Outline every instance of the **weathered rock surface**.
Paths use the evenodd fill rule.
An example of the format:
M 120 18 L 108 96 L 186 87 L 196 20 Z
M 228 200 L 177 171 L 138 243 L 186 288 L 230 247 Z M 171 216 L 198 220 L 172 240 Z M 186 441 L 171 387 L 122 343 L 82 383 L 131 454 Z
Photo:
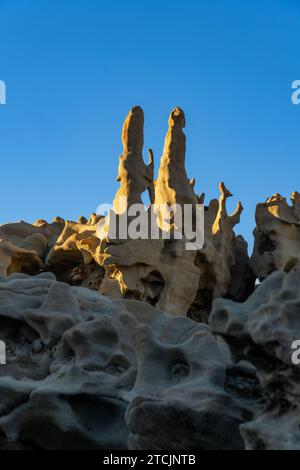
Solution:
M 15 272 L 22 272 L 30 274 L 35 274 L 45 269 L 44 261 L 49 246 L 55 242 L 63 228 L 64 222 L 61 218 L 56 218 L 51 225 L 41 219 L 33 224 L 29 224 L 22 221 L 18 223 L 6 224 L 0 226 L 0 275 L 5 276 Z
M 225 299 L 217 299 L 214 304 L 210 322 L 213 331 L 224 336 L 230 345 L 235 356 L 239 358 L 244 357 L 250 359 L 257 368 L 259 379 L 265 395 L 265 401 L 258 409 L 254 420 L 241 426 L 241 432 L 248 449 L 300 449 L 300 375 L 299 366 L 292 362 L 293 342 L 300 339 L 300 267 L 292 269 L 289 273 L 279 270 L 270 275 L 262 284 L 257 287 L 252 295 L 244 303 L 238 303 Z
M 237 243 L 235 234 L 233 229 L 235 225 L 239 223 L 241 213 L 243 209 L 240 201 L 232 215 L 228 215 L 226 207 L 226 201 L 232 195 L 221 181 L 219 187 L 221 195 L 218 201 L 213 199 L 205 209 L 204 222 L 204 238 L 205 242 L 203 248 L 197 252 L 196 263 L 199 269 L 200 274 L 198 287 L 196 297 L 191 305 L 189 313 L 191 317 L 197 320 L 207 322 L 211 308 L 212 302 L 215 298 L 231 294 L 235 298 L 240 295 L 243 283 L 245 283 L 250 292 L 254 289 L 254 278 L 249 277 L 248 271 L 246 267 L 239 273 L 241 274 L 233 287 L 233 269 L 240 263 L 241 255 L 237 248 Z M 247 250 L 247 247 L 244 247 L 243 258 L 243 263 L 249 266 Z M 234 287 L 238 290 L 233 292 Z
M 202 249 L 190 251 L 185 249 L 185 239 L 179 240 L 174 237 L 175 230 L 180 231 L 181 227 L 175 226 L 172 208 L 176 205 L 183 209 L 185 204 L 191 204 L 193 219 L 192 225 L 196 226 L 195 209 L 196 203 L 203 203 L 203 198 L 197 197 L 193 189 L 195 181 L 188 179 L 185 167 L 186 139 L 183 129 L 185 125 L 185 114 L 178 106 L 170 113 L 164 148 L 157 179 L 155 183 L 155 205 L 145 209 L 148 221 L 154 214 L 159 230 L 170 233 L 168 239 L 133 240 L 115 239 L 111 240 L 106 236 L 101 240 L 100 257 L 98 261 L 105 269 L 104 279 L 100 288 L 101 293 L 117 298 L 124 297 L 145 300 L 160 309 L 175 315 L 188 315 L 202 321 L 207 321 L 211 307 L 212 301 L 215 297 L 228 294 L 234 297 L 244 298 L 237 286 L 235 292 L 231 280 L 233 275 L 232 270 L 237 264 L 237 256 L 243 264 L 236 279 L 242 291 L 251 292 L 254 287 L 254 279 L 249 274 L 247 249 L 243 253 L 243 261 L 236 247 L 236 239 L 233 228 L 239 221 L 243 206 L 239 203 L 235 212 L 230 217 L 226 210 L 226 199 L 232 195 L 222 182 L 220 186 L 220 201 L 213 200 L 205 210 L 204 225 L 204 237 L 205 243 Z M 128 198 L 132 191 L 129 182 L 133 181 L 136 173 L 136 165 L 142 165 L 143 115 L 137 113 L 137 108 L 133 108 L 125 120 L 122 137 L 124 149 L 133 148 L 130 157 L 132 164 L 126 171 L 119 171 L 120 186 L 114 203 L 126 194 Z M 132 202 L 139 203 L 141 192 L 146 189 L 146 184 L 138 186 L 138 194 L 132 195 Z M 129 124 L 136 138 L 130 140 L 130 135 L 127 131 Z M 110 225 L 110 218 L 106 217 L 106 226 Z
M 34 274 L 44 271 L 52 271 L 58 280 L 72 284 L 86 286 L 117 299 L 124 298 L 143 300 L 164 311 L 176 315 L 188 316 L 207 323 L 213 299 L 220 296 L 227 296 L 242 301 L 253 289 L 255 280 L 251 277 L 246 247 L 239 251 L 234 227 L 239 221 L 243 206 L 239 203 L 235 212 L 229 217 L 226 208 L 226 199 L 232 195 L 222 182 L 220 186 L 220 201 L 214 200 L 205 208 L 204 225 L 204 246 L 194 250 L 187 250 L 185 234 L 178 240 L 175 233 L 182 232 L 182 226 L 171 210 L 176 204 L 182 211 L 186 204 L 190 204 L 192 217 L 191 227 L 194 231 L 200 223 L 196 217 L 196 203 L 203 203 L 204 196 L 196 196 L 193 189 L 195 181 L 188 179 L 185 168 L 186 139 L 183 129 L 185 125 L 185 114 L 178 106 L 171 112 L 157 179 L 154 183 L 154 165 L 153 154 L 150 149 L 150 162 L 148 166 L 144 163 L 142 151 L 144 138 L 143 133 L 144 117 L 142 109 L 137 106 L 131 109 L 124 122 L 122 132 L 123 152 L 119 161 L 118 180 L 120 185 L 113 203 L 113 211 L 107 216 L 92 214 L 89 220 L 81 216 L 77 222 L 65 220 L 58 217 L 50 224 L 41 220 L 32 225 L 24 222 L 0 226 L 0 272 L 4 277 L 15 272 Z M 141 195 L 148 189 L 151 205 L 142 209 L 148 222 L 144 235 L 137 239 L 130 236 L 128 229 L 134 218 L 131 209 L 142 202 Z M 111 229 L 114 217 L 117 223 L 126 213 L 125 239 L 118 230 L 113 237 Z M 158 237 L 152 237 L 152 218 Z
M 256 276 L 262 280 L 272 272 L 278 269 L 288 270 L 295 266 L 300 264 L 300 194 L 296 191 L 291 194 L 291 206 L 287 203 L 286 199 L 279 194 L 275 194 L 264 203 L 257 205 L 255 218 L 257 226 L 254 231 L 255 242 L 253 254 L 251 258 L 251 264 Z
M 293 192 L 290 205 L 278 193 L 257 206 L 254 250 L 250 263 L 245 240 L 234 233 L 243 209 L 240 202 L 230 216 L 227 211 L 227 199 L 232 195 L 223 182 L 219 184 L 220 196 L 204 206 L 204 245 L 193 250 L 186 250 L 187 236 L 176 238 L 181 227 L 175 215 L 190 203 L 193 230 L 197 228 L 197 204 L 204 204 L 204 194 L 197 196 L 194 191 L 195 181 L 188 178 L 185 167 L 186 145 L 184 112 L 178 107 L 171 112 L 157 179 L 155 182 L 153 152 L 149 149 L 150 163 L 146 165 L 143 159 L 143 110 L 134 106 L 125 119 L 122 131 L 123 152 L 119 160 L 118 179 L 120 185 L 113 203 L 113 210 L 106 216 L 92 213 L 90 218 L 80 217 L 77 222 L 55 218 L 51 224 L 41 219 L 33 224 L 22 222 L 0 226 L 0 340 L 6 344 L 7 363 L 0 366 L 0 449 L 147 449 L 151 450 L 222 449 L 300 449 L 300 368 L 292 359 L 292 344 L 300 338 L 300 194 Z M 125 233 L 134 224 L 139 225 L 132 211 L 134 204 L 140 204 L 145 191 L 149 191 L 150 205 L 142 208 L 140 216 L 149 223 L 140 229 L 141 237 L 124 236 L 120 230 L 113 236 L 113 221 L 126 216 Z M 152 217 L 158 238 L 153 237 Z M 257 277 L 264 282 L 255 287 Z
M 176 204 L 183 206 L 183 204 L 196 204 L 196 196 L 193 189 L 195 182 L 194 180 L 189 180 L 186 173 L 185 165 L 186 143 L 186 137 L 182 129 L 185 127 L 185 116 L 183 111 L 177 107 L 170 114 L 168 122 L 168 130 L 165 139 L 163 154 L 161 158 L 158 174 L 158 178 L 155 182 L 155 204 L 159 206 L 158 217 L 158 223 L 163 229 L 165 225 L 163 222 L 167 215 L 164 211 L 167 205 L 171 207 Z
M 113 300 L 83 287 L 72 287 L 65 283 L 57 282 L 53 274 L 45 273 L 33 277 L 22 274 L 14 274 L 0 281 L 0 314 L 1 336 L 7 345 L 7 364 L 0 367 L 0 428 L 10 445 L 49 449 L 179 449 L 214 448 L 218 449 L 243 448 L 243 442 L 239 433 L 239 425 L 251 415 L 251 402 L 246 399 L 242 401 L 225 390 L 227 372 L 232 366 L 228 349 L 225 343 L 211 334 L 209 327 L 186 318 L 169 316 L 145 303 L 126 300 Z
M 115 212 L 119 214 L 122 213 L 133 204 L 138 204 L 142 203 L 141 194 L 148 189 L 150 201 L 154 203 L 154 196 L 153 167 L 154 163 L 153 158 L 153 154 L 151 148 L 149 151 L 150 162 L 148 166 L 144 163 L 142 152 L 143 150 L 144 137 L 143 133 L 144 117 L 142 109 L 138 106 L 131 109 L 125 120 L 122 130 L 122 134 L 123 154 L 120 156 L 117 180 L 120 182 L 120 187 L 117 193 L 113 204 Z M 124 198 L 126 198 L 126 202 L 124 205 Z

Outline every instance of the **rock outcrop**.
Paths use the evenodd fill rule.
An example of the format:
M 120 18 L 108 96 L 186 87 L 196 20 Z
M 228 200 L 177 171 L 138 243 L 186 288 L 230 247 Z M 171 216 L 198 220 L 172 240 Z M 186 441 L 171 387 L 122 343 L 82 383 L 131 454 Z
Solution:
M 114 300 L 82 287 L 73 287 L 57 281 L 52 273 L 43 273 L 34 277 L 16 273 L 0 282 L 0 311 L 1 335 L 7 346 L 7 364 L 0 367 L 0 430 L 9 442 L 33 448 L 52 449 L 206 449 L 214 448 L 223 449 L 243 448 L 243 442 L 239 433 L 239 426 L 251 413 L 251 403 L 246 400 L 242 403 L 225 390 L 226 374 L 232 365 L 226 344 L 213 336 L 208 326 L 186 319 L 167 315 L 145 303 L 127 300 Z
M 196 263 L 199 268 L 200 274 L 196 298 L 190 308 L 190 316 L 197 320 L 207 322 L 213 299 L 232 293 L 233 285 L 232 280 L 233 270 L 241 258 L 241 253 L 237 249 L 237 240 L 233 229 L 235 225 L 239 223 L 241 213 L 243 208 L 240 202 L 238 204 L 233 214 L 229 216 L 226 207 L 226 201 L 232 195 L 221 181 L 219 187 L 221 195 L 218 201 L 213 199 L 205 209 L 204 220 L 204 237 L 205 243 L 203 249 L 197 251 Z M 250 292 L 254 289 L 254 278 L 248 276 L 247 268 L 242 271 L 235 285 L 238 289 L 237 294 L 233 293 L 233 297 L 240 295 L 240 287 L 245 281 Z M 249 266 L 247 250 L 247 245 L 243 253 L 243 263 Z
M 48 247 L 54 244 L 63 228 L 65 222 L 61 219 L 57 218 L 50 224 L 43 220 L 39 220 L 32 225 L 22 221 L 18 223 L 5 224 L 0 226 L 0 275 L 5 276 L 15 272 L 22 272 L 30 274 L 35 274 L 45 269 L 45 257 L 48 251 Z
M 228 216 L 226 209 L 226 199 L 232 195 L 222 182 L 220 186 L 220 201 L 215 200 L 205 209 L 204 222 L 204 245 L 202 249 L 189 251 L 185 249 L 186 238 L 176 239 L 175 231 L 183 234 L 182 219 L 176 219 L 176 211 L 184 210 L 185 205 L 191 205 L 192 227 L 195 231 L 198 220 L 196 216 L 196 204 L 203 204 L 203 197 L 195 196 L 194 189 L 195 180 L 188 180 L 185 167 L 186 139 L 183 129 L 185 125 L 185 114 L 180 108 L 174 108 L 169 117 L 169 125 L 155 187 L 155 204 L 144 210 L 149 227 L 151 217 L 156 219 L 158 233 L 166 237 L 151 238 L 149 229 L 147 233 L 151 239 L 124 240 L 119 238 L 111 239 L 107 236 L 102 238 L 100 251 L 103 257 L 100 263 L 106 269 L 100 291 L 115 298 L 125 297 L 147 301 L 161 310 L 177 315 L 188 315 L 203 321 L 207 321 L 213 298 L 226 294 L 229 288 L 232 293 L 231 281 L 232 275 L 231 270 L 237 262 L 236 238 L 233 229 L 239 220 L 242 209 L 240 202 L 234 214 Z M 135 173 L 135 165 L 140 165 L 142 160 L 142 143 L 143 139 L 142 114 L 138 125 L 135 123 L 137 139 L 130 145 L 134 150 L 131 155 L 133 174 L 119 170 L 120 186 L 115 201 L 130 194 L 128 181 L 132 181 Z M 253 290 L 254 281 L 245 267 L 237 281 L 240 285 L 247 284 L 243 289 Z M 129 133 L 123 131 L 123 149 L 129 149 Z M 130 121 L 137 108 L 133 108 L 126 119 L 123 129 L 127 129 Z M 140 201 L 141 184 L 138 193 L 131 201 L 136 203 Z M 101 223 L 109 228 L 111 215 Z M 248 266 L 248 255 L 244 252 L 243 263 Z
M 299 366 L 292 361 L 294 342 L 300 340 L 300 270 L 298 266 L 286 273 L 282 270 L 278 270 L 269 276 L 262 284 L 258 286 L 250 297 L 244 303 L 238 303 L 225 299 L 217 299 L 214 304 L 210 322 L 213 332 L 220 334 L 226 339 L 236 359 L 246 359 L 251 361 L 256 367 L 261 386 L 264 391 L 264 398 L 257 409 L 253 420 L 241 426 L 240 430 L 245 442 L 247 449 L 277 449 L 288 450 L 300 448 L 300 433 L 299 429 L 300 421 L 300 373 Z
M 117 180 L 120 182 L 120 187 L 117 193 L 113 204 L 115 212 L 118 214 L 122 213 L 133 204 L 142 204 L 141 194 L 148 189 L 150 201 L 154 203 L 154 187 L 153 174 L 154 168 L 153 153 L 150 148 L 149 153 L 150 161 L 148 166 L 145 165 L 142 155 L 144 139 L 143 129 L 144 123 L 144 115 L 142 109 L 138 106 L 132 108 L 127 116 L 123 125 L 122 134 L 123 153 L 119 159 L 119 164 Z
M 287 203 L 286 199 L 279 194 L 275 194 L 264 203 L 258 204 L 256 210 L 256 222 L 257 226 L 254 231 L 255 242 L 253 254 L 251 258 L 251 265 L 256 275 L 260 280 L 264 279 L 272 272 L 278 269 L 288 270 L 295 266 L 300 264 L 300 194 L 296 191 L 291 194 L 291 206 Z
M 186 143 L 186 137 L 183 131 L 185 124 L 185 116 L 183 111 L 178 107 L 171 111 L 168 122 L 168 130 L 165 139 L 163 154 L 161 158 L 158 174 L 158 178 L 155 182 L 155 203 L 158 207 L 157 212 L 157 220 L 160 227 L 164 230 L 166 225 L 163 221 L 167 220 L 167 226 L 171 223 L 167 208 L 177 205 L 182 206 L 186 204 L 196 205 L 196 196 L 193 189 L 195 182 L 194 180 L 189 180 L 186 173 L 185 165 Z
M 123 152 L 119 161 L 118 180 L 120 184 L 111 210 L 106 216 L 92 213 L 89 219 L 80 216 L 76 222 L 56 217 L 51 224 L 41 219 L 33 224 L 22 222 L 0 225 L 0 449 L 124 449 L 143 450 L 258 449 L 300 449 L 300 206 L 300 194 L 292 193 L 290 206 L 278 193 L 257 207 L 254 251 L 250 263 L 246 240 L 234 233 L 243 209 L 240 201 L 231 216 L 227 211 L 227 199 L 232 195 L 223 182 L 219 185 L 220 197 L 204 205 L 204 195 L 196 195 L 194 191 L 195 179 L 189 180 L 185 167 L 186 144 L 184 111 L 177 107 L 171 113 L 157 180 L 155 182 L 153 151 L 149 149 L 150 163 L 146 165 L 143 159 L 143 110 L 134 106 L 125 119 L 122 132 Z M 190 209 L 190 232 L 203 234 L 203 244 L 188 236 L 179 217 L 188 204 Z M 142 206 L 142 193 L 149 191 L 150 207 Z M 262 282 L 255 287 L 257 277 Z
M 0 273 L 5 276 L 15 272 L 34 274 L 44 271 L 54 272 L 58 280 L 74 285 L 84 285 L 114 298 L 126 298 L 143 300 L 164 311 L 176 315 L 188 315 L 195 319 L 207 322 L 213 299 L 227 294 L 235 299 L 244 298 L 240 291 L 252 292 L 254 282 L 249 274 L 248 251 L 243 249 L 243 258 L 237 248 L 234 226 L 239 222 L 242 207 L 240 203 L 233 215 L 227 216 L 226 201 L 231 194 L 222 182 L 220 186 L 220 201 L 214 200 L 204 209 L 204 219 L 198 219 L 198 204 L 202 204 L 205 196 L 196 196 L 194 189 L 195 180 L 188 180 L 185 168 L 186 139 L 183 129 L 185 125 L 185 114 L 178 106 L 171 113 L 157 179 L 154 183 L 154 168 L 153 151 L 149 149 L 150 161 L 148 166 L 143 162 L 143 137 L 144 116 L 141 107 L 133 107 L 123 123 L 122 136 L 123 152 L 119 161 L 118 180 L 120 185 L 113 203 L 113 210 L 106 216 L 92 214 L 89 220 L 81 216 L 77 222 L 65 220 L 58 217 L 50 224 L 42 220 L 32 225 L 26 223 L 2 225 L 0 229 Z M 185 249 L 188 239 L 183 226 L 186 204 L 190 207 L 192 234 L 200 229 L 204 235 L 204 245 L 192 250 Z M 141 204 L 141 235 L 132 237 L 130 231 L 131 224 L 139 225 L 132 210 L 136 204 Z M 148 208 L 143 208 L 141 196 L 148 189 L 151 204 Z M 125 216 L 125 236 L 118 227 Z M 238 270 L 238 276 L 234 277 L 234 269 Z M 114 223 L 116 231 L 111 231 Z

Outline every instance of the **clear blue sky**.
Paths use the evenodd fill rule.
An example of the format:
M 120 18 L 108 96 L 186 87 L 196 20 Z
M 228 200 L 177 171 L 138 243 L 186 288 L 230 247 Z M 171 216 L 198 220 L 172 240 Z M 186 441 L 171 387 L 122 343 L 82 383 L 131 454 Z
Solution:
M 71 219 L 95 211 L 98 204 L 111 201 L 117 188 L 116 178 L 118 159 L 121 149 L 120 134 L 123 119 L 132 105 L 142 105 L 145 115 L 145 159 L 148 145 L 154 149 L 157 169 L 162 150 L 169 111 L 178 104 L 185 110 L 187 121 L 187 168 L 189 177 L 196 177 L 196 191 L 207 193 L 207 200 L 218 196 L 218 182 L 223 179 L 235 196 L 230 203 L 230 209 L 240 198 L 245 208 L 238 231 L 251 241 L 256 203 L 277 192 L 289 196 L 294 189 L 300 190 L 299 155 L 300 106 L 292 106 L 290 98 L 292 81 L 300 78 L 300 2 L 296 0 L 150 0 L 105 1 L 97 0 L 0 0 L 0 79 L 7 82 L 7 105 L 0 106 L 1 196 L 1 223 L 23 219 L 31 222 L 38 218 L 52 219 L 56 215 Z

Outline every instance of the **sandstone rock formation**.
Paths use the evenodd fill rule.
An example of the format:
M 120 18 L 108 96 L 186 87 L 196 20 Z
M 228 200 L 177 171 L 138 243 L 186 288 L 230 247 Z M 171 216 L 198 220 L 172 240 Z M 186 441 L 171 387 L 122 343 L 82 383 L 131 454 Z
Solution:
M 287 203 L 286 199 L 279 194 L 275 194 L 264 203 L 257 205 L 255 218 L 257 226 L 254 231 L 255 242 L 253 255 L 251 259 L 251 264 L 256 276 L 262 280 L 272 272 L 278 269 L 283 269 L 288 270 L 300 263 L 300 194 L 296 191 L 291 194 L 291 206 Z
M 188 180 L 185 168 L 186 138 L 182 130 L 185 126 L 185 117 L 181 108 L 176 108 L 170 113 L 169 124 L 157 179 L 155 183 L 155 205 L 147 208 L 147 221 L 154 213 L 159 230 L 169 233 L 169 239 L 133 240 L 102 238 L 100 251 L 102 256 L 100 263 L 105 269 L 105 276 L 99 291 L 118 299 L 123 296 L 147 301 L 165 311 L 177 315 L 189 314 L 198 319 L 207 321 L 213 298 L 227 293 L 231 280 L 231 270 L 236 263 L 237 250 L 233 228 L 238 223 L 242 207 L 240 203 L 232 216 L 227 216 L 226 201 L 231 194 L 221 182 L 220 187 L 220 201 L 212 201 L 206 210 L 204 220 L 204 244 L 203 249 L 191 251 L 185 249 L 185 239 L 179 240 L 174 236 L 174 231 L 181 232 L 182 226 L 174 225 L 174 206 L 183 208 L 185 204 L 190 204 L 192 208 L 194 230 L 197 223 L 195 212 L 196 203 L 204 203 L 194 192 L 194 180 Z M 122 196 L 131 194 L 129 182 L 133 181 L 136 165 L 140 165 L 142 160 L 142 146 L 143 138 L 142 115 L 139 115 L 139 126 L 133 119 L 133 114 L 137 108 L 133 108 L 126 119 L 123 128 L 123 149 L 134 148 L 130 158 L 134 162 L 128 171 L 119 171 L 120 186 L 114 204 Z M 253 289 L 254 282 L 245 267 L 237 281 L 241 284 L 246 281 L 249 292 Z M 130 122 L 137 138 L 133 143 L 129 143 L 130 135 L 126 131 Z M 131 202 L 140 202 L 141 184 L 139 190 Z M 248 256 L 244 249 L 243 263 L 248 267 Z M 106 225 L 110 225 L 110 220 L 107 216 Z
M 146 165 L 143 159 L 143 110 L 134 106 L 127 116 L 122 129 L 123 152 L 119 161 L 118 180 L 120 184 L 110 213 L 105 216 L 92 213 L 89 219 L 80 216 L 77 222 L 56 217 L 51 224 L 41 219 L 33 224 L 22 222 L 0 226 L 0 341 L 5 341 L 6 365 L 0 359 L 0 449 L 132 449 L 136 450 L 265 449 L 300 449 L 300 366 L 292 361 L 293 343 L 300 340 L 300 194 L 292 193 L 290 206 L 278 193 L 257 207 L 254 251 L 250 265 L 246 241 L 234 233 L 243 209 L 240 202 L 230 216 L 225 205 L 232 193 L 220 182 L 220 198 L 212 200 L 204 208 L 204 244 L 187 251 L 187 234 L 177 237 L 183 226 L 177 216 L 187 203 L 191 206 L 192 230 L 199 229 L 198 206 L 204 204 L 204 194 L 197 196 L 194 191 L 195 180 L 189 180 L 185 168 L 186 138 L 184 133 L 185 119 L 183 111 L 177 107 L 171 113 L 157 180 L 155 182 L 153 152 L 149 149 L 150 163 Z M 146 189 L 150 198 L 150 207 L 142 207 L 137 219 L 131 208 L 140 203 Z M 120 229 L 113 233 L 113 222 L 125 221 L 125 236 Z M 130 236 L 132 224 L 140 229 Z M 255 287 L 256 277 L 264 282 Z
M 175 235 L 183 232 L 182 220 L 175 215 L 185 210 L 186 204 L 190 204 L 192 217 L 191 230 L 199 229 L 196 204 L 203 203 L 204 196 L 196 196 L 193 189 L 195 181 L 188 179 L 185 168 L 186 139 L 183 129 L 185 125 L 184 111 L 177 107 L 171 113 L 157 179 L 154 183 L 154 167 L 153 154 L 150 149 L 150 164 L 145 166 L 142 153 L 144 137 L 143 132 L 144 117 L 141 107 L 133 107 L 125 120 L 122 131 L 123 152 L 119 161 L 118 179 L 120 185 L 113 203 L 114 210 L 105 217 L 93 213 L 88 220 L 81 216 L 77 222 L 65 220 L 58 217 L 50 224 L 41 220 L 32 225 L 26 223 L 2 225 L 0 229 L 0 273 L 5 276 L 15 272 L 34 274 L 43 271 L 52 271 L 59 280 L 74 285 L 84 285 L 114 298 L 128 298 L 146 301 L 160 309 L 175 315 L 188 315 L 195 319 L 207 322 L 213 299 L 219 296 L 229 296 L 240 300 L 253 290 L 254 282 L 249 265 L 247 252 L 245 245 L 242 251 L 237 249 L 237 240 L 233 230 L 239 220 L 242 209 L 240 202 L 234 214 L 227 216 L 226 201 L 231 194 L 222 182 L 220 186 L 220 201 L 214 200 L 205 208 L 204 225 L 204 246 L 194 250 L 187 250 L 185 246 L 187 241 L 185 232 L 180 240 Z M 131 238 L 127 231 L 134 220 L 131 210 L 135 204 L 141 204 L 142 193 L 148 189 L 151 205 L 142 209 L 147 222 L 147 227 L 140 238 Z M 125 238 L 118 229 L 113 237 L 111 229 L 114 220 L 116 227 L 125 213 L 126 217 Z M 152 237 L 152 218 L 158 237 Z
M 214 337 L 207 326 L 188 319 L 169 316 L 143 302 L 110 299 L 83 287 L 72 287 L 65 283 L 57 282 L 53 274 L 45 273 L 32 277 L 17 273 L 0 282 L 1 301 L 0 306 L 1 335 L 7 346 L 7 364 L 0 367 L 0 430 L 9 442 L 33 448 L 54 449 L 176 449 L 242 448 L 243 444 L 238 427 L 251 413 L 251 404 L 245 399 L 243 403 L 225 391 L 226 372 L 232 365 L 226 344 Z
M 237 250 L 236 237 L 233 229 L 235 225 L 239 223 L 241 213 L 243 208 L 240 202 L 232 215 L 228 215 L 226 207 L 226 201 L 232 195 L 221 181 L 219 188 L 221 194 L 219 200 L 212 200 L 206 209 L 204 217 L 204 237 L 205 243 L 203 249 L 198 251 L 196 261 L 198 267 L 200 272 L 199 283 L 196 297 L 190 309 L 190 315 L 194 318 L 198 320 L 207 322 L 213 299 L 217 297 L 223 296 L 232 292 L 232 271 L 238 262 L 238 256 L 241 260 L 241 252 Z M 254 278 L 248 276 L 247 267 L 242 273 L 237 282 L 239 288 L 237 293 L 232 296 L 240 295 L 240 286 L 246 281 L 247 287 L 251 292 L 254 286 Z M 249 265 L 248 260 L 247 247 L 244 248 L 243 255 L 243 264 Z
M 5 276 L 15 272 L 23 272 L 31 274 L 37 273 L 45 269 L 45 257 L 49 247 L 55 242 L 63 228 L 64 220 L 57 218 L 50 225 L 46 221 L 40 220 L 31 225 L 22 221 L 19 223 L 5 224 L 0 226 L 0 275 Z
M 300 375 L 299 366 L 292 362 L 293 342 L 300 339 L 300 270 L 298 266 L 287 273 L 282 270 L 278 270 L 269 276 L 244 303 L 236 303 L 230 300 L 220 299 L 215 301 L 210 319 L 212 330 L 226 338 L 236 359 L 248 359 L 256 366 L 260 383 L 264 391 L 264 399 L 256 411 L 254 419 L 240 427 L 247 449 L 279 449 L 288 450 L 300 448 L 300 391 L 299 387 Z
M 145 165 L 142 154 L 144 138 L 143 132 L 144 118 L 143 110 L 137 106 L 132 108 L 127 116 L 123 125 L 122 134 L 123 154 L 120 156 L 117 180 L 120 182 L 120 187 L 116 195 L 114 202 L 114 209 L 116 213 L 123 213 L 127 208 L 133 204 L 137 204 L 142 203 L 141 194 L 148 189 L 150 201 L 154 203 L 153 160 L 153 153 L 151 149 L 149 151 L 150 162 L 148 166 Z M 126 198 L 126 206 L 123 205 L 124 198 Z
M 155 183 L 155 202 L 158 206 L 158 223 L 163 230 L 165 226 L 164 220 L 169 218 L 166 212 L 167 206 L 171 207 L 177 204 L 181 206 L 185 204 L 190 204 L 194 205 L 196 202 L 196 196 L 193 189 L 194 181 L 190 181 L 187 177 L 185 166 L 186 142 L 186 138 L 182 129 L 185 127 L 185 116 L 183 111 L 178 107 L 171 111 L 168 122 L 169 126 L 165 139 L 163 154 L 161 160 L 157 179 Z

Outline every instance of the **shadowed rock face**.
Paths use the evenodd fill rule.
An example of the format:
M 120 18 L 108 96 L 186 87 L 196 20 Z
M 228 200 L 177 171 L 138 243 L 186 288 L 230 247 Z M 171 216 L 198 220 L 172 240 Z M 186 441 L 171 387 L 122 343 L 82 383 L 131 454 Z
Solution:
M 300 271 L 298 267 L 293 269 L 288 273 L 279 270 L 270 275 L 254 292 L 244 303 L 237 303 L 222 298 L 215 301 L 210 319 L 211 326 L 214 332 L 223 335 L 230 344 L 235 355 L 250 359 L 257 368 L 259 378 L 265 394 L 265 400 L 256 411 L 254 420 L 241 426 L 241 433 L 248 449 L 299 449 L 300 445 L 300 390 L 299 385 L 300 377 L 299 366 L 292 363 L 292 343 L 300 338 Z
M 238 428 L 249 412 L 247 402 L 241 403 L 225 391 L 226 370 L 231 364 L 228 349 L 210 333 L 209 327 L 184 318 L 176 318 L 162 313 L 145 303 L 125 300 L 114 301 L 88 289 L 57 282 L 52 274 L 42 274 L 33 278 L 19 274 L 15 274 L 0 283 L 1 300 L 0 311 L 1 335 L 7 345 L 7 364 L 0 367 L 0 429 L 10 442 L 48 449 L 124 449 L 128 447 L 134 449 L 235 448 L 243 446 Z
M 257 226 L 254 231 L 255 242 L 253 254 L 251 258 L 251 265 L 255 273 L 261 280 L 265 278 L 272 272 L 281 268 L 287 271 L 293 267 L 300 264 L 300 198 L 299 193 L 295 191 L 291 196 L 291 205 L 288 205 L 286 199 L 279 194 L 275 194 L 264 203 L 257 205 L 255 217 Z
M 204 222 L 204 237 L 205 243 L 203 249 L 197 251 L 196 264 L 199 268 L 200 274 L 198 287 L 196 296 L 193 303 L 190 308 L 189 315 L 198 321 L 207 322 L 211 309 L 212 302 L 215 298 L 228 295 L 233 291 L 233 269 L 240 260 L 240 252 L 237 251 L 237 240 L 233 229 L 235 225 L 239 223 L 240 218 L 243 208 L 240 201 L 232 215 L 228 215 L 226 205 L 227 199 L 232 195 L 222 181 L 219 186 L 220 194 L 219 201 L 213 199 L 205 209 Z M 237 279 L 236 277 L 234 286 L 239 293 L 245 289 L 242 282 L 246 282 L 247 287 L 251 293 L 254 287 L 254 281 L 251 277 L 247 276 L 248 272 L 245 268 Z M 248 265 L 247 245 L 243 255 L 243 263 Z M 233 296 L 235 299 L 235 292 Z
M 137 378 L 130 395 L 131 401 L 126 414 L 126 420 L 130 432 L 129 447 L 133 449 L 217 449 L 244 448 L 238 429 L 239 425 L 243 420 L 246 410 L 226 393 L 224 389 L 226 370 L 230 363 L 225 344 L 219 344 L 203 324 L 198 328 L 181 338 L 172 338 L 172 343 L 156 338 L 146 326 L 137 331 L 135 339 L 138 368 Z M 177 325 L 183 327 L 184 320 Z

